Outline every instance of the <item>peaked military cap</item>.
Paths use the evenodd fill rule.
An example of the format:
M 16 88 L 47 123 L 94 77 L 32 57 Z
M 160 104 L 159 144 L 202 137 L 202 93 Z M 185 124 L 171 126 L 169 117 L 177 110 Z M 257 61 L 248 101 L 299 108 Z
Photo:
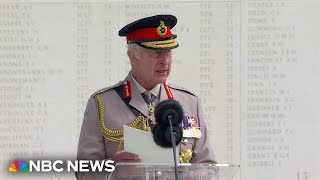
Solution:
M 141 46 L 145 48 L 152 49 L 171 49 L 175 48 L 179 46 L 176 40 L 177 36 L 171 33 L 171 29 L 175 26 L 177 22 L 177 18 L 172 15 L 155 15 L 157 16 L 152 16 L 140 19 L 129 24 L 123 27 L 119 32 L 119 36 L 126 36 L 127 44 L 136 43 Z

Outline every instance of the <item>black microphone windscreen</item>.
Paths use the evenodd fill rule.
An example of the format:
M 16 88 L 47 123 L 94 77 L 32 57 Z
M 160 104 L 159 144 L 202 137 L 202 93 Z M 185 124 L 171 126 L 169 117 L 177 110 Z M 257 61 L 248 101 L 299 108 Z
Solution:
M 184 115 L 183 110 L 179 102 L 175 100 L 167 100 L 160 102 L 155 108 L 155 112 L 154 110 L 156 122 L 159 124 L 162 124 L 169 125 L 169 121 L 168 119 L 170 116 L 173 125 L 180 124 L 182 121 Z
M 155 143 L 161 147 L 168 148 L 172 148 L 172 145 L 170 128 L 171 127 L 167 126 L 157 124 L 153 127 L 152 132 Z M 181 141 L 182 139 L 182 135 L 183 131 L 181 126 L 179 125 L 177 126 L 173 126 L 173 134 L 175 135 L 176 139 L 176 145 L 178 145 Z
M 176 140 L 175 144 L 178 145 L 182 140 L 183 135 L 183 131 L 180 125 L 176 126 L 173 126 L 172 129 L 173 133 L 172 133 L 175 137 L 175 142 Z M 166 140 L 171 143 L 172 143 L 171 134 L 170 128 L 169 126 L 166 130 L 165 135 Z
M 153 127 L 152 131 L 153 137 L 154 142 L 159 146 L 166 148 L 172 148 L 171 134 L 170 130 L 170 126 L 165 126 L 157 124 Z M 182 128 L 179 124 L 178 126 L 173 126 L 172 128 L 174 136 L 175 134 L 176 140 L 176 145 L 177 145 L 181 142 L 182 138 L 182 132 L 183 134 Z

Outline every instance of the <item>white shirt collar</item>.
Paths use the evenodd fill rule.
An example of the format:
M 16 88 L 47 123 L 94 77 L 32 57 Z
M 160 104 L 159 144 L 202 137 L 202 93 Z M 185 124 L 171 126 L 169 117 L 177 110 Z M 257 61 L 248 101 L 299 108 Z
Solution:
M 133 76 L 131 72 L 130 71 L 130 75 L 133 80 L 133 82 L 136 86 L 137 87 L 139 92 L 140 92 L 140 94 L 147 92 L 148 90 L 147 90 L 142 86 L 141 85 Z M 159 97 L 160 92 L 161 84 L 157 84 L 155 87 L 150 90 L 149 91 L 150 92 L 156 96 Z

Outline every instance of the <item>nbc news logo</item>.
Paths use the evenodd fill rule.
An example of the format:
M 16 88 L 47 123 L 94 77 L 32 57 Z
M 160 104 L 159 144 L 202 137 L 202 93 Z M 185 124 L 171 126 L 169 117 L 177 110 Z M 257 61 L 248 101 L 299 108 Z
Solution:
M 28 172 L 28 168 L 26 162 L 25 162 L 21 160 L 14 160 L 11 164 L 10 163 L 9 172 Z
M 34 160 L 29 160 L 28 165 L 25 161 L 19 160 L 14 160 L 11 164 L 10 163 L 9 172 L 52 172 L 50 171 L 59 172 L 65 172 L 63 171 L 72 172 L 112 172 L 115 170 L 114 161 L 112 160 L 100 160 L 102 161 L 94 160 L 72 160 L 74 161 L 69 160 L 65 161 L 59 160 L 50 161 L 52 160 L 40 160 L 32 161 Z

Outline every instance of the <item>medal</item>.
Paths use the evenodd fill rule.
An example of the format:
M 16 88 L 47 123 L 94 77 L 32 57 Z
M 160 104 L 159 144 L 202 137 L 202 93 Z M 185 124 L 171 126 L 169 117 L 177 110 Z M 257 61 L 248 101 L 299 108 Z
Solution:
M 150 115 L 150 122 L 153 126 L 154 125 L 156 124 L 155 117 L 153 114 L 151 117 Z
M 155 121 L 155 116 L 153 115 L 150 116 L 150 121 L 153 121 L 151 122 Z
M 149 113 L 154 113 L 154 108 L 151 103 L 149 106 L 148 104 L 148 109 Z
M 191 128 L 193 132 L 194 137 L 197 138 L 201 138 L 202 134 L 200 130 L 200 129 L 194 127 L 192 128 Z
M 141 94 L 143 98 L 147 104 L 148 111 L 148 115 L 147 118 L 150 123 L 150 124 L 155 125 L 156 123 L 154 112 L 155 110 L 155 101 L 157 97 L 151 93 L 151 97 L 149 99 L 146 92 Z M 168 99 L 173 99 L 173 96 L 171 91 L 168 85 L 164 83 L 163 82 L 163 86 L 168 97 Z
M 191 128 L 187 129 L 183 129 L 183 137 L 187 138 L 191 138 L 194 137 L 193 132 Z
M 201 130 L 195 127 L 191 127 L 193 128 L 183 129 L 183 137 L 188 138 L 200 138 L 202 137 L 202 133 Z
M 155 123 L 154 109 L 155 111 L 154 105 L 154 101 L 156 98 L 156 96 L 151 96 L 153 97 L 149 100 L 149 104 L 147 104 L 148 108 L 148 119 L 152 125 L 155 125 L 156 121 Z

